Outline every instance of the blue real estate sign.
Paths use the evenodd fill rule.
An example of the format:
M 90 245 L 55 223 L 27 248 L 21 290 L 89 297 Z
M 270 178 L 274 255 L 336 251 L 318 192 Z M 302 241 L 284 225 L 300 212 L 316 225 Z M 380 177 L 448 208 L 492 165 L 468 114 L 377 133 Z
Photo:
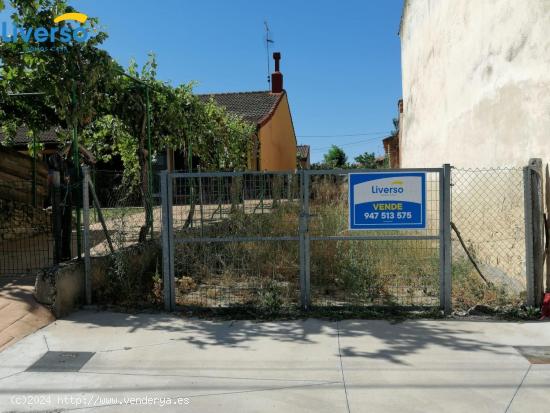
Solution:
M 350 230 L 387 230 L 410 229 L 426 229 L 426 172 L 368 172 L 366 173 L 349 173 L 349 216 Z

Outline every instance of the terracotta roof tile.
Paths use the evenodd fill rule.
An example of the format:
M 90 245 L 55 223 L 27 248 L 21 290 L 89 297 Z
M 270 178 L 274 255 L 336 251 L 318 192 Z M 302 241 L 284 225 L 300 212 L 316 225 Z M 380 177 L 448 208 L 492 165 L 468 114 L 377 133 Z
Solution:
M 310 150 L 310 146 L 308 145 L 298 145 L 297 148 L 297 156 L 300 158 L 307 159 L 307 158 L 309 155 Z
M 240 116 L 245 120 L 255 124 L 258 124 L 274 110 L 282 94 L 275 94 L 268 91 L 257 91 L 253 92 L 239 92 L 229 93 L 207 94 L 197 95 L 205 103 L 211 96 L 215 103 L 226 108 L 230 112 Z

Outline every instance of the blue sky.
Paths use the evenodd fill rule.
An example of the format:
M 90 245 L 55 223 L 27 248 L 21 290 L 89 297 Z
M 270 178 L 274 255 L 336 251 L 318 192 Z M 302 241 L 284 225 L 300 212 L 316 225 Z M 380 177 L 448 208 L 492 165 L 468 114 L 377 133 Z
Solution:
M 392 130 L 392 118 L 396 116 L 397 102 L 401 95 L 400 44 L 397 35 L 403 0 L 358 0 L 330 1 L 203 0 L 199 1 L 165 0 L 72 0 L 71 4 L 81 12 L 98 17 L 110 36 L 104 47 L 125 67 L 132 57 L 142 64 L 151 50 L 157 55 L 160 78 L 177 84 L 194 80 L 199 82 L 195 90 L 200 93 L 259 90 L 267 89 L 267 67 L 264 34 L 264 20 L 268 21 L 275 42 L 271 50 L 282 52 L 281 69 L 284 75 L 284 86 L 288 93 L 298 142 L 312 146 L 312 161 L 319 161 L 330 144 L 342 145 L 350 160 L 355 156 L 366 151 L 383 152 L 380 137 Z M 366 134 L 358 136 L 340 136 Z

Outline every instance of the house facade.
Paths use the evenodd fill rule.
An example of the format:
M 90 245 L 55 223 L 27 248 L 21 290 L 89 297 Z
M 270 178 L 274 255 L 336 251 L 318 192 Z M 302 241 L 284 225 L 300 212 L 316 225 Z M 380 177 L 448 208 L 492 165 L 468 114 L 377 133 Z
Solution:
M 283 87 L 283 76 L 280 70 L 280 53 L 274 53 L 275 69 L 271 76 L 271 90 L 263 91 L 205 94 L 199 96 L 204 101 L 211 99 L 220 106 L 224 107 L 229 111 L 256 125 L 256 134 L 258 145 L 249 156 L 249 169 L 261 171 L 294 171 L 297 167 L 297 142 L 287 94 Z
M 447 163 L 463 167 L 488 166 L 524 166 L 529 158 L 538 157 L 550 161 L 550 34 L 550 0 L 468 0 L 452 1 L 430 0 L 405 0 L 400 30 L 402 67 L 403 107 L 398 142 L 400 167 L 419 167 L 436 166 Z

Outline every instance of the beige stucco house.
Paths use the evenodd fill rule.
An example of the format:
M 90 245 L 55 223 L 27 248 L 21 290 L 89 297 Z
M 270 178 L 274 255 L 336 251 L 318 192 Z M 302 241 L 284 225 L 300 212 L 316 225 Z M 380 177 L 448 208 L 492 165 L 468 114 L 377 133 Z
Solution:
M 524 166 L 529 158 L 538 157 L 550 161 L 550 0 L 405 0 L 400 31 L 401 45 L 403 101 L 399 140 L 399 162 L 401 167 L 438 166 L 445 163 L 466 167 L 485 166 Z

